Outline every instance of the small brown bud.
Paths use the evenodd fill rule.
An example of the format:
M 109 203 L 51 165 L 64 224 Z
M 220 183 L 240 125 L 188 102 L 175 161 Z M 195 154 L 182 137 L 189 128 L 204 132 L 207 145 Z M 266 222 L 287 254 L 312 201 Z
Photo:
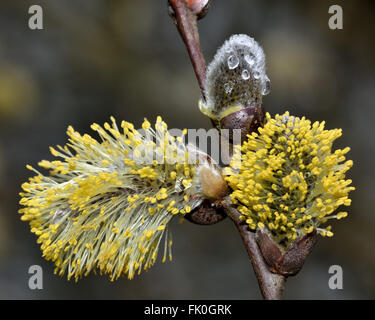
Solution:
M 273 267 L 282 256 L 283 252 L 282 248 L 273 240 L 271 235 L 269 231 L 265 228 L 260 228 L 262 229 L 257 229 L 256 234 L 256 239 L 259 247 L 264 259 L 268 265 L 268 266 Z
M 176 23 L 176 15 L 174 7 L 175 6 L 180 4 L 176 2 L 179 2 L 183 4 L 184 1 L 189 10 L 195 15 L 197 20 L 204 18 L 207 14 L 209 10 L 210 4 L 210 0 L 182 0 L 178 1 L 174 0 L 168 0 L 168 13 L 175 23 Z
M 316 229 L 310 233 L 304 235 L 298 239 L 285 251 L 272 239 L 272 235 L 265 229 L 258 229 L 256 233 L 256 240 L 264 258 L 271 272 L 287 276 L 291 276 L 297 274 L 302 267 L 306 259 L 311 252 L 317 240 L 317 233 Z
M 314 231 L 303 236 L 295 242 L 292 245 L 288 250 L 281 258 L 277 263 L 275 267 L 277 271 L 277 273 L 285 275 L 293 275 L 297 274 L 302 267 L 307 257 L 311 252 L 317 240 L 317 233 L 315 228 Z
M 210 0 L 186 0 L 188 8 L 197 16 L 197 19 L 201 19 L 207 15 L 210 5 Z

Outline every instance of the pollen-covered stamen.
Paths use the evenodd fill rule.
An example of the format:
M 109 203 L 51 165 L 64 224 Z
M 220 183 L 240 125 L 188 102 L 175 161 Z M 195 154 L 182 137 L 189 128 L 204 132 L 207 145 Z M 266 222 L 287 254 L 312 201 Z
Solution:
M 297 118 L 286 113 L 281 116 L 277 114 L 274 120 L 267 113 L 267 122 L 263 128 L 259 128 L 259 134 L 253 133 L 236 153 L 231 164 L 231 174 L 227 179 L 233 190 L 231 197 L 234 203 L 238 205 L 238 210 L 242 213 L 242 217 L 251 229 L 267 227 L 276 241 L 286 247 L 295 240 L 304 234 L 312 232 L 315 227 L 322 236 L 332 236 L 331 227 L 320 227 L 329 219 L 335 218 L 340 219 L 346 216 L 347 212 L 333 213 L 340 205 L 349 206 L 350 200 L 347 194 L 355 188 L 349 186 L 352 180 L 345 180 L 345 173 L 353 165 L 352 161 L 345 161 L 345 155 L 350 149 L 331 151 L 333 141 L 341 136 L 341 129 L 324 130 L 324 122 L 311 124 L 309 120 Z
M 158 117 L 154 130 L 146 119 L 142 126 L 143 134 L 130 123 L 123 121 L 119 130 L 113 117 L 110 124 L 105 123 L 103 128 L 95 123 L 90 127 L 100 135 L 101 143 L 87 134 L 81 135 L 71 127 L 68 128 L 69 143 L 63 147 L 51 148 L 51 153 L 63 160 L 51 161 L 42 160 L 38 165 L 50 171 L 48 177 L 29 166 L 37 175 L 22 185 L 23 189 L 20 212 L 24 221 L 29 221 L 32 232 L 36 234 L 45 258 L 54 261 L 57 273 L 78 279 L 83 275 L 87 275 L 91 270 L 98 268 L 101 273 L 108 273 L 112 280 L 124 274 L 131 278 L 142 269 L 146 270 L 155 263 L 164 232 L 168 234 L 168 222 L 176 215 L 184 215 L 199 205 L 204 200 L 200 195 L 191 196 L 195 171 L 199 163 L 199 159 L 195 162 L 188 162 L 188 148 L 184 145 L 183 137 L 175 138 L 168 133 L 167 125 Z M 165 239 L 164 261 L 167 255 L 171 258 L 171 236 Z

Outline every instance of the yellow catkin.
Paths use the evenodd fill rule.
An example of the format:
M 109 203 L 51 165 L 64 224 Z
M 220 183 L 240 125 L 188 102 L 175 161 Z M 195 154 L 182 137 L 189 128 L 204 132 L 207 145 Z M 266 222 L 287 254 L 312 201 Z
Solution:
M 193 189 L 191 174 L 199 163 L 185 163 L 185 153 L 189 151 L 181 139 L 177 140 L 169 135 L 166 125 L 159 116 L 153 129 L 146 119 L 141 128 L 146 132 L 142 136 L 131 123 L 123 121 L 118 129 L 115 119 L 111 116 L 111 124 L 105 123 L 103 128 L 95 123 L 91 127 L 99 135 L 101 143 L 87 134 L 82 135 L 69 126 L 68 130 L 69 142 L 65 147 L 50 148 L 52 155 L 60 158 L 62 161 L 40 161 L 39 166 L 49 171 L 49 175 L 43 175 L 30 166 L 26 166 L 37 174 L 23 184 L 20 203 L 24 207 L 18 211 L 22 214 L 21 220 L 29 222 L 32 233 L 36 234 L 45 258 L 55 263 L 57 273 L 77 280 L 96 268 L 101 273 L 109 274 L 111 281 L 122 275 L 127 275 L 130 279 L 142 269 L 146 270 L 155 263 L 161 238 L 167 231 L 169 222 L 175 214 L 189 212 L 200 204 L 202 199 Z
M 351 180 L 345 180 L 345 174 L 353 164 L 352 160 L 345 161 L 345 155 L 351 148 L 346 148 L 332 151 L 332 144 L 341 134 L 341 129 L 325 130 L 324 123 L 316 122 L 312 124 L 309 120 L 292 116 L 287 112 L 282 115 L 277 115 L 273 119 L 268 113 L 265 126 L 259 129 L 259 133 L 253 133 L 235 153 L 231 166 L 232 174 L 226 178 L 233 191 L 230 197 L 242 214 L 242 220 L 246 221 L 251 229 L 267 227 L 272 233 L 276 241 L 286 247 L 303 234 L 311 232 L 315 227 L 322 236 L 333 236 L 329 226 L 325 228 L 321 226 L 329 219 L 335 218 L 340 219 L 346 217 L 346 212 L 333 213 L 338 207 L 351 205 L 347 194 L 355 188 L 350 186 Z

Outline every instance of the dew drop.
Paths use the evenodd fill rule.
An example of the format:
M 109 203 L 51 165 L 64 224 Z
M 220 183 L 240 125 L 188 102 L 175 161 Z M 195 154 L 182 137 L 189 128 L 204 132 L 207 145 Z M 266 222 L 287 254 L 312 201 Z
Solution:
M 250 55 L 245 55 L 244 58 L 245 60 L 249 65 L 251 67 L 254 65 L 255 61 Z
M 228 57 L 227 61 L 229 69 L 235 69 L 239 64 L 239 60 L 237 56 L 236 55 L 232 55 Z
M 266 76 L 263 86 L 262 95 L 266 95 L 269 94 L 269 93 L 271 89 L 271 83 L 268 77 Z
M 285 124 L 289 121 L 290 117 L 285 115 L 282 117 L 282 123 Z
M 242 77 L 244 80 L 248 80 L 250 78 L 250 74 L 248 70 L 246 69 L 245 68 L 242 72 Z

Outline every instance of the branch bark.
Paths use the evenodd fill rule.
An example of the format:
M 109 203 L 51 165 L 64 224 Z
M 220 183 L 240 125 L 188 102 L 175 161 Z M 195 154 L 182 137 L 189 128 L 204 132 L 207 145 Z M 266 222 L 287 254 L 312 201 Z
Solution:
M 225 199 L 222 204 L 225 212 L 234 222 L 240 234 L 248 254 L 257 278 L 260 289 L 263 297 L 268 300 L 277 300 L 281 299 L 284 288 L 286 277 L 271 272 L 268 267 L 264 259 L 256 241 L 254 232 L 250 231 L 247 224 L 243 222 L 239 219 L 240 214 L 231 204 L 229 199 Z
M 198 30 L 197 25 L 197 21 L 198 17 L 196 13 L 192 12 L 187 5 L 186 0 L 169 0 L 170 10 L 170 14 L 185 44 L 196 75 L 201 92 L 204 99 L 205 99 L 204 87 L 206 71 L 206 65 L 200 46 L 200 42 Z

